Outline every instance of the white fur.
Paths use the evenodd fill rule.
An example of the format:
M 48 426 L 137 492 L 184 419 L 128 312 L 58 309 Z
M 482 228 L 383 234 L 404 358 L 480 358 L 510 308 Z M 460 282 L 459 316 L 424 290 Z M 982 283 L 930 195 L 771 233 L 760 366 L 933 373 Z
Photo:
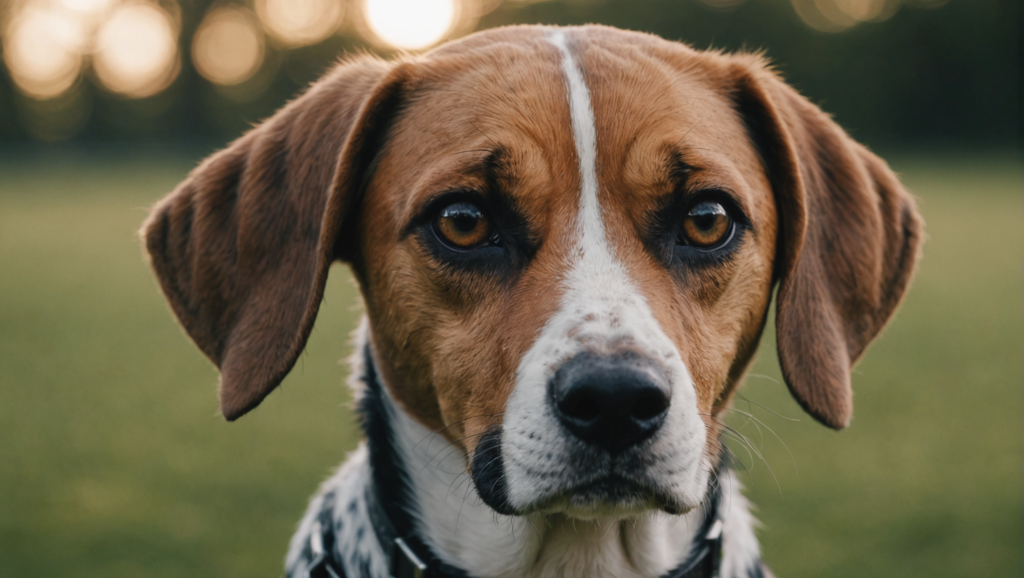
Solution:
M 583 350 L 611 353 L 625 348 L 641 352 L 664 370 L 672 389 L 672 404 L 660 432 L 643 447 L 650 466 L 643 472 L 624 472 L 655 481 L 675 498 L 675 507 L 694 508 L 702 501 L 711 467 L 703 455 L 707 434 L 697 411 L 694 384 L 675 346 L 660 327 L 643 296 L 618 258 L 607 238 L 598 195 L 596 160 L 596 132 L 588 88 L 567 44 L 565 33 L 557 30 L 548 37 L 561 53 L 582 184 L 578 213 L 575 219 L 575 245 L 570 252 L 561 305 L 519 364 L 516 385 L 507 404 L 502 447 L 511 503 L 520 509 L 538 506 L 565 510 L 567 505 L 557 500 L 569 476 L 579 482 L 580 471 L 571 472 L 571 446 L 578 442 L 564 435 L 546 397 L 546 383 L 558 366 Z M 619 472 L 611 462 L 592 470 L 594 478 Z M 617 512 L 588 512 L 593 516 Z M 568 512 L 585 516 L 587 512 Z
M 733 470 L 726 470 L 719 478 L 718 482 L 722 485 L 722 498 L 720 504 L 720 514 L 723 520 L 723 556 L 721 564 L 720 573 L 723 578 L 748 576 L 761 564 L 759 544 L 755 534 L 755 528 L 759 524 L 750 512 L 751 506 L 742 492 L 742 485 Z

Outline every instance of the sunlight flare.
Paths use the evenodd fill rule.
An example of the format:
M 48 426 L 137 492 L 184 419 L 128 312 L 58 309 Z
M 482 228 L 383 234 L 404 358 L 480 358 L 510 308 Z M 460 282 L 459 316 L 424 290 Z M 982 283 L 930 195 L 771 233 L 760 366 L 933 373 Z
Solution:
M 371 32 L 381 41 L 395 48 L 414 50 L 428 47 L 442 40 L 454 26 L 457 20 L 458 8 L 455 0 L 365 0 L 364 13 Z

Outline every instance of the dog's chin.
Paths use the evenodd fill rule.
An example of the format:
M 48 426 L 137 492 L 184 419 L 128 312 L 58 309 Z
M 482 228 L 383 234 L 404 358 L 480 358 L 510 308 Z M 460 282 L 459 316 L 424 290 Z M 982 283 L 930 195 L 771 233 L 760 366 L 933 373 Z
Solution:
M 562 515 L 574 519 L 599 521 L 629 518 L 653 512 L 662 512 L 675 515 L 685 513 L 696 507 L 679 503 L 676 499 L 659 490 L 641 486 L 633 482 L 614 476 L 608 476 L 558 492 L 551 497 L 523 509 L 523 513 L 537 513 L 545 515 Z

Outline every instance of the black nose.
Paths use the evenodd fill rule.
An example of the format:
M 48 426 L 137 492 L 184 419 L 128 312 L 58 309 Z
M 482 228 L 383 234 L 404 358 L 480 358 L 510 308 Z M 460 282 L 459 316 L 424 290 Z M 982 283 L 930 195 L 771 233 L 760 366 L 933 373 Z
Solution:
M 670 404 L 670 390 L 664 374 L 649 361 L 635 354 L 604 356 L 591 353 L 581 353 L 563 364 L 556 372 L 548 386 L 555 412 L 563 425 L 579 439 L 614 454 L 632 447 L 651 436 L 661 426 Z

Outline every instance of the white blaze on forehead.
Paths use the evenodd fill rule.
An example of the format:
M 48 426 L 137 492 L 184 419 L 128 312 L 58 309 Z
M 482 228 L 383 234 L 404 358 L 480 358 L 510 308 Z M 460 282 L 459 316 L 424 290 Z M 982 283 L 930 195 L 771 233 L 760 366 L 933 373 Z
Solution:
M 559 29 L 547 38 L 551 43 L 558 47 L 562 58 L 562 69 L 567 84 L 572 130 L 580 168 L 581 184 L 580 213 L 577 225 L 584 241 L 597 241 L 606 245 L 605 231 L 598 198 L 598 187 L 596 167 L 596 125 L 590 99 L 590 94 L 581 71 L 578 67 L 568 47 L 565 33 Z
M 703 498 L 709 464 L 701 464 L 705 439 L 704 425 L 697 414 L 694 385 L 676 347 L 663 330 L 608 239 L 598 194 L 597 161 L 597 130 L 588 87 L 563 30 L 555 30 L 546 39 L 559 50 L 581 183 L 578 210 L 570 230 L 572 237 L 562 284 L 565 289 L 558 310 L 546 323 L 536 341 L 524 355 L 518 367 L 515 386 L 507 404 L 503 427 L 502 449 L 510 501 L 516 507 L 526 507 L 558 497 L 563 490 L 606 476 L 643 477 L 646 485 L 654 484 L 678 498 L 678 505 L 695 505 Z M 561 427 L 547 397 L 547 383 L 561 364 L 587 349 L 604 355 L 626 349 L 641 354 L 663 370 L 672 388 L 672 404 L 659 434 L 643 444 L 650 466 L 641 471 L 618 471 L 621 467 L 606 459 L 599 465 L 583 454 L 597 450 L 585 449 Z
M 578 160 L 581 186 L 578 213 L 574 221 L 572 246 L 568 273 L 564 282 L 568 290 L 563 299 L 562 315 L 569 306 L 576 305 L 577 313 L 584 304 L 593 307 L 594 302 L 608 301 L 637 300 L 643 309 L 647 310 L 647 304 L 636 289 L 624 267 L 616 257 L 608 240 L 598 195 L 597 162 L 597 137 L 596 124 L 588 87 L 571 51 L 565 31 L 557 30 L 548 36 L 548 41 L 559 49 L 563 74 L 566 85 L 572 131 Z M 604 309 L 606 315 L 614 312 Z

